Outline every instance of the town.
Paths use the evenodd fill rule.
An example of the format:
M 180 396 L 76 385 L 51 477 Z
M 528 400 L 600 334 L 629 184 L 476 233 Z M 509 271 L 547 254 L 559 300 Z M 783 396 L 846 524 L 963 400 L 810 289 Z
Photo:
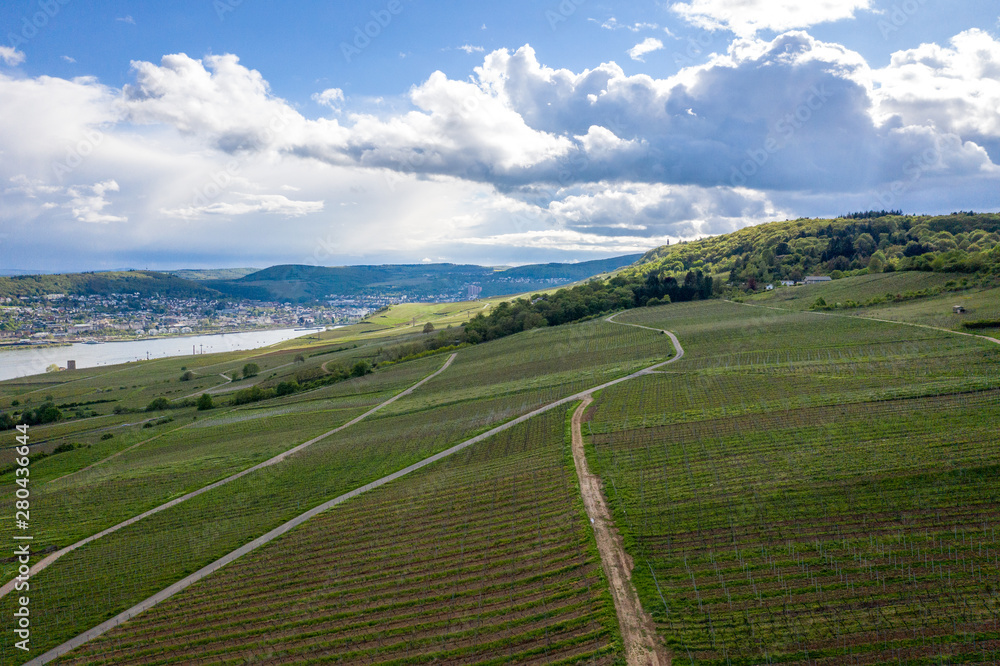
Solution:
M 138 293 L 126 294 L 86 295 L 49 294 L 41 297 L 0 299 L 0 346 L 42 345 L 130 340 L 163 336 L 198 334 L 313 326 L 342 325 L 356 322 L 379 308 L 406 300 L 405 296 L 382 295 L 333 300 L 321 305 L 301 305 L 233 299 L 141 297 Z

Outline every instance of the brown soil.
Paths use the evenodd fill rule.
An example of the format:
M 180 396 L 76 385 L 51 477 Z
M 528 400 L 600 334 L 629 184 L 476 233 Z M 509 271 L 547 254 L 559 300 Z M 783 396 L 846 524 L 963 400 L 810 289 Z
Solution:
M 572 417 L 572 451 L 586 511 L 591 521 L 604 571 L 609 582 L 624 643 L 627 663 L 631 666 L 669 666 L 671 662 L 670 654 L 660 643 L 657 637 L 653 620 L 641 604 L 631 580 L 632 560 L 624 550 L 622 538 L 611 518 L 601 487 L 601 479 L 589 472 L 585 458 L 581 426 L 583 415 L 593 398 L 587 395 Z

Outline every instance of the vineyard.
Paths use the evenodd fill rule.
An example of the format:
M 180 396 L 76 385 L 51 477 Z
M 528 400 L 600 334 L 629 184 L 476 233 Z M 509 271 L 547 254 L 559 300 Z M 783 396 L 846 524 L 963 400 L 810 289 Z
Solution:
M 1000 656 L 1000 514 L 1000 455 L 995 445 L 1000 418 L 1000 345 L 942 330 L 811 311 L 775 297 L 758 303 L 698 302 L 630 310 L 614 318 L 533 329 L 455 351 L 389 363 L 364 376 L 315 385 L 238 407 L 222 399 L 249 386 L 327 377 L 328 368 L 383 357 L 387 346 L 420 337 L 409 332 L 345 343 L 346 332 L 272 351 L 165 360 L 81 373 L 68 382 L 40 376 L 0 384 L 0 401 L 83 405 L 100 413 L 31 428 L 44 449 L 75 445 L 32 463 L 35 552 L 52 552 L 156 508 L 155 512 L 87 543 L 32 576 L 33 656 L 69 640 L 304 513 L 544 406 L 675 357 L 666 328 L 683 341 L 684 358 L 596 393 L 583 426 L 590 469 L 601 477 L 609 505 L 635 567 L 631 574 L 640 598 L 679 664 L 993 662 Z M 531 419 L 326 511 L 65 656 L 60 663 L 207 663 L 219 661 L 519 661 L 619 663 L 624 659 L 614 607 L 582 504 L 567 441 L 566 406 Z M 216 391 L 220 406 L 203 412 L 180 400 L 206 390 Z M 874 275 L 839 280 L 836 289 L 880 290 Z M 8 640 L 0 644 L 0 663 L 21 663 L 25 657 Z M 420 382 L 412 391 L 348 427 L 331 432 Z M 312 444 L 265 468 L 249 469 L 306 441 Z M 230 381 L 248 359 L 258 365 L 259 376 Z M 142 406 L 162 397 L 178 406 L 150 412 Z M 0 615 L 14 612 L 14 594 L 0 599 Z M 6 582 L 17 568 L 11 559 L 0 564 Z M 5 520 L 0 537 L 11 541 L 13 528 Z
M 331 659 L 355 661 L 522 660 L 613 662 L 620 647 L 614 611 L 580 502 L 564 438 L 564 414 L 556 411 L 505 432 L 438 464 L 333 510 L 245 558 L 63 659 L 60 663 L 194 663 L 238 656 L 248 660 L 290 661 Z
M 262 469 L 123 528 L 66 555 L 33 579 L 43 591 L 35 606 L 48 648 L 80 633 L 295 516 L 338 495 L 418 461 L 513 418 L 590 386 L 622 376 L 673 354 L 669 342 L 649 331 L 594 321 L 579 325 L 543 330 L 463 351 L 447 371 L 363 422 L 315 444 L 274 466 Z M 107 463 L 43 486 L 38 500 L 48 516 L 45 541 L 63 546 L 240 468 L 247 467 L 348 420 L 385 396 L 383 392 L 328 394 L 329 388 L 218 414 L 131 450 Z M 393 366 L 357 381 L 382 382 L 371 388 L 400 384 L 390 376 L 402 372 L 409 381 L 440 366 L 446 357 L 436 356 Z M 299 408 L 304 399 L 315 405 L 308 411 Z M 12 605 L 13 598 L 0 600 L 0 608 Z M 413 364 L 422 371 L 406 370 Z
M 687 355 L 666 372 L 605 390 L 589 412 L 589 458 L 602 479 L 617 522 L 637 563 L 633 575 L 642 600 L 679 663 L 994 663 L 1000 654 L 1000 542 L 996 541 L 1000 518 L 1000 454 L 995 447 L 1000 415 L 1000 348 L 945 332 L 874 322 L 714 303 L 634 311 L 619 320 L 672 328 L 684 342 Z

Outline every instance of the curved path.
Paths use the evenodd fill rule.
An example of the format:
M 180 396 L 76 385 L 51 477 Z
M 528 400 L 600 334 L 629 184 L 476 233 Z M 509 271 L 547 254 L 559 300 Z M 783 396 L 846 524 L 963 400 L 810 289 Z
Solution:
M 276 464 L 290 456 L 316 443 L 357 423 L 412 392 L 425 383 L 446 370 L 455 359 L 456 354 L 452 354 L 441 368 L 412 386 L 350 421 L 308 441 L 285 451 L 263 462 L 165 503 L 68 546 L 49 555 L 31 567 L 29 575 L 34 576 L 63 556 L 89 543 L 202 494 L 216 488 L 227 484 L 251 473 Z M 0 588 L 0 598 L 9 593 L 17 583 L 16 578 L 11 580 Z
M 884 319 L 859 315 L 852 315 L 830 312 L 810 310 L 801 310 L 750 303 L 741 303 L 725 300 L 729 303 L 784 312 L 799 313 L 806 313 L 821 316 L 828 316 L 880 322 L 921 328 L 985 340 L 1000 345 L 1000 339 L 984 335 L 963 332 L 945 328 L 911 322 Z
M 606 320 L 615 324 L 633 326 L 663 333 L 670 337 L 676 352 L 673 358 L 548 404 L 391 474 L 355 489 L 317 506 L 237 549 L 97 626 L 29 661 L 28 665 L 45 664 L 102 635 L 110 630 L 176 594 L 228 564 L 279 537 L 312 518 L 350 499 L 400 478 L 555 408 L 581 400 L 600 390 L 652 373 L 657 369 L 680 359 L 685 354 L 677 338 L 671 333 L 648 327 L 616 322 L 613 315 Z M 453 354 L 443 368 L 410 389 L 411 391 L 448 367 L 457 354 Z

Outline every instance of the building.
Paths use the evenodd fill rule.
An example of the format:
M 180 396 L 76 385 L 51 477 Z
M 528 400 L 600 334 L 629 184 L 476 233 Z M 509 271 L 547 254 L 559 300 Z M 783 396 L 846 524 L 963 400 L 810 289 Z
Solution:
M 69 370 L 76 370 L 76 361 L 74 360 L 68 360 L 67 362 L 66 369 Z
M 953 313 L 958 314 L 964 314 L 967 310 L 963 307 L 965 306 L 957 305 L 953 307 Z
M 788 287 L 796 286 L 795 285 L 795 281 L 789 280 L 784 280 L 779 283 L 783 286 Z
M 765 288 L 767 290 L 765 291 L 770 291 L 774 290 L 774 285 L 772 284 L 767 284 Z
M 474 284 L 468 285 L 467 300 L 471 301 L 478 300 L 482 292 L 482 287 Z
M 823 283 L 827 282 L 832 281 L 832 278 L 828 276 L 808 276 L 804 278 L 804 284 L 806 285 Z

